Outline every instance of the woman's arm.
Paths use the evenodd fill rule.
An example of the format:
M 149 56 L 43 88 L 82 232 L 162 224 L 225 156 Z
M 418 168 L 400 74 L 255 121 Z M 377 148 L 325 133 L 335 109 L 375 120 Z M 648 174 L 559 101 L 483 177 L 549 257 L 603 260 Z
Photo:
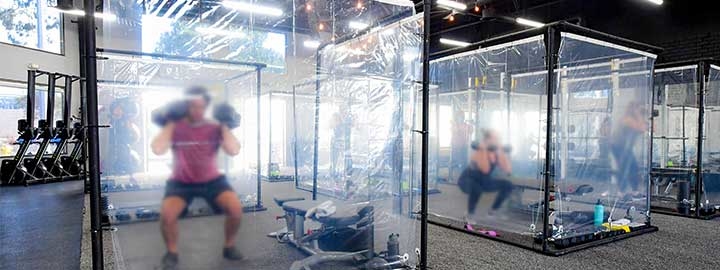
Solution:
M 172 135 L 176 124 L 171 122 L 165 125 L 159 134 L 152 140 L 151 145 L 152 152 L 157 155 L 163 155 L 168 152 L 171 146 L 172 142 Z
M 231 156 L 235 156 L 239 154 L 241 147 L 239 141 L 227 126 L 223 125 L 221 127 L 221 146 L 223 150 L 227 155 Z
M 489 174 L 491 168 L 490 164 L 487 149 L 486 151 L 485 146 L 482 145 L 478 147 L 478 148 L 473 154 L 471 158 L 471 160 L 476 166 L 478 170 L 485 174 Z
M 498 167 L 504 172 L 508 174 L 512 174 L 512 169 L 511 164 L 507 155 L 502 149 L 501 149 L 497 151 L 498 163 Z

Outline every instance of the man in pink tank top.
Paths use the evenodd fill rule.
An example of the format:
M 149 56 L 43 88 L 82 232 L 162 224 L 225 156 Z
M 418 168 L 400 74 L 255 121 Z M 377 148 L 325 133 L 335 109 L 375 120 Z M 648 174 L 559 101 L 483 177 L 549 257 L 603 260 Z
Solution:
M 151 146 L 154 154 L 161 155 L 171 151 L 173 155 L 173 166 L 172 175 L 166 186 L 165 195 L 161 208 L 161 229 L 167 248 L 167 252 L 162 261 L 162 269 L 176 269 L 178 262 L 178 219 L 195 197 L 203 198 L 217 212 L 222 211 L 227 216 L 225 224 L 225 238 L 223 256 L 230 260 L 241 260 L 242 256 L 235 248 L 235 238 L 241 222 L 243 207 L 238 197 L 225 177 L 220 172 L 217 166 L 217 157 L 220 149 L 230 156 L 238 155 L 240 148 L 238 141 L 227 126 L 205 118 L 205 111 L 211 99 L 206 89 L 195 87 L 185 92 L 188 96 L 186 112 L 182 109 L 184 118 L 173 121 L 169 119 L 160 133 L 152 142 Z

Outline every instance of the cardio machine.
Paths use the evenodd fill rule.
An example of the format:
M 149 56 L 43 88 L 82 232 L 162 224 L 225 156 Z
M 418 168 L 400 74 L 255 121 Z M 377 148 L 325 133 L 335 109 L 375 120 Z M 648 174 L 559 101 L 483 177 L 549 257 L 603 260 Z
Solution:
M 62 114 L 62 119 L 57 121 L 54 130 L 54 138 L 50 140 L 57 145 L 51 157 L 43 157 L 42 162 L 49 172 L 49 173 L 58 177 L 64 180 L 67 178 L 77 178 L 78 174 L 80 174 L 69 168 L 73 166 L 66 167 L 62 161 L 64 156 L 65 149 L 70 139 L 76 138 L 76 129 L 81 128 L 80 123 L 76 123 L 72 128 L 68 127 L 71 121 L 72 82 L 79 80 L 79 77 L 69 76 L 64 76 L 65 86 Z M 73 141 L 77 143 L 77 140 Z
M 310 256 L 306 258 L 295 262 L 291 265 L 290 270 L 308 270 L 317 265 L 325 263 L 350 263 L 363 269 L 403 269 L 408 268 L 409 254 L 400 255 L 398 234 L 388 235 L 387 250 L 379 253 L 375 251 L 374 207 L 370 205 L 355 206 L 351 205 L 335 207 L 329 201 L 320 204 L 316 201 L 311 201 L 292 199 L 275 198 L 275 202 L 283 208 L 285 214 L 277 219 L 285 219 L 286 228 L 270 235 L 277 237 L 279 242 L 290 244 Z M 305 224 L 307 220 L 319 223 L 319 227 L 306 231 Z
M 3 160 L 0 169 L 0 178 L 3 185 L 16 185 L 21 184 L 26 185 L 46 180 L 45 177 L 44 165 L 41 164 L 41 160 L 52 137 L 52 128 L 48 126 L 48 119 L 38 121 L 38 128 L 34 128 L 35 118 L 34 112 L 36 83 L 37 77 L 46 75 L 48 79 L 48 112 L 49 120 L 52 121 L 54 98 L 54 91 L 56 79 L 56 74 L 32 69 L 28 71 L 26 115 L 26 119 L 20 119 L 18 122 L 18 128 L 19 136 L 15 143 L 20 146 L 14 158 L 9 160 Z M 32 159 L 26 157 L 30 144 L 38 143 L 38 139 L 45 138 L 40 144 L 34 158 Z

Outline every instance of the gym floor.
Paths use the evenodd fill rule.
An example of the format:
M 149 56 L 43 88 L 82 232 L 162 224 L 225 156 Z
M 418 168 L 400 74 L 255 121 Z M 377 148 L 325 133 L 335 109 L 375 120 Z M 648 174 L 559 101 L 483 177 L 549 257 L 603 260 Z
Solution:
M 541 269 L 555 267 L 572 269 L 720 269 L 720 219 L 707 221 L 655 214 L 652 222 L 659 227 L 660 231 L 558 257 L 547 256 L 498 242 L 431 225 L 429 227 L 429 253 L 431 266 L 435 269 Z M 89 248 L 81 245 L 81 238 L 88 239 L 90 234 L 81 235 L 84 198 L 81 182 L 67 182 L 25 187 L 0 188 L 0 217 L 2 229 L 0 236 L 0 269 L 89 269 Z M 222 260 L 217 246 L 222 236 L 221 229 L 222 217 L 206 217 L 186 219 L 181 222 L 182 237 L 180 249 L 186 257 L 184 269 L 253 269 L 269 263 L 273 265 L 284 265 L 303 257 L 302 253 L 265 236 L 266 231 L 275 229 L 279 226 L 273 218 L 280 210 L 271 203 L 272 195 L 267 195 L 264 200 L 269 208 L 267 212 L 249 213 L 239 239 L 247 243 L 243 251 L 248 259 L 240 264 L 231 264 Z M 115 232 L 105 232 L 107 253 L 105 257 L 107 269 L 154 269 L 164 251 L 156 222 L 147 222 L 123 225 Z M 288 183 L 264 183 L 264 187 L 269 191 Z M 204 229 L 209 226 L 219 228 L 215 230 Z

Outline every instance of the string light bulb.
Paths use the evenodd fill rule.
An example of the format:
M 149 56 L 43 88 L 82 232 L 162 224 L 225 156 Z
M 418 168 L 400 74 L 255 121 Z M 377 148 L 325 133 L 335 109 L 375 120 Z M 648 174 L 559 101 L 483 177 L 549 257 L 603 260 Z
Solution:
M 474 12 L 479 13 L 481 12 L 481 7 L 479 5 L 475 5 L 474 8 Z
M 306 3 L 305 7 L 306 11 L 310 12 L 311 10 L 312 12 L 313 8 L 312 4 L 308 2 L 309 3 Z
M 357 9 L 362 9 L 363 7 L 363 2 L 362 0 L 358 0 L 356 6 Z
M 454 22 L 455 20 L 455 16 L 454 15 L 450 15 L 448 18 L 449 23 L 450 22 Z
M 323 23 L 319 23 L 318 25 L 318 29 L 321 31 L 325 29 L 325 27 Z

